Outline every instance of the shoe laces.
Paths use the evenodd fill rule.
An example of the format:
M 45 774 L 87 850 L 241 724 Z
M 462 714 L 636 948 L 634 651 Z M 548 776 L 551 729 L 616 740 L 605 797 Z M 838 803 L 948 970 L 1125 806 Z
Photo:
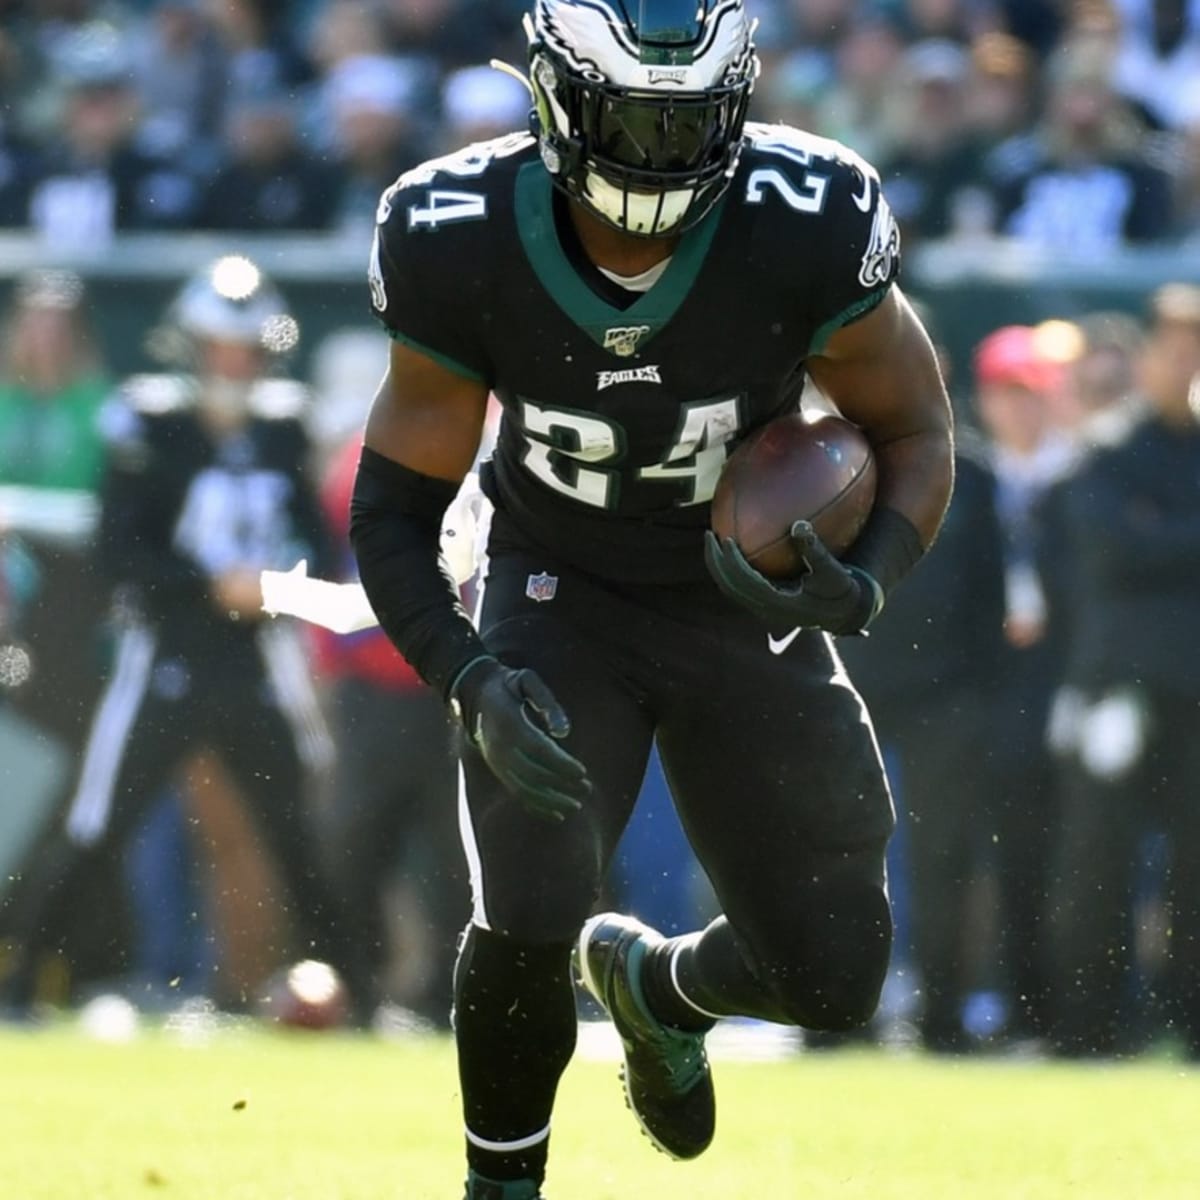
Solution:
M 648 1035 L 645 1040 L 653 1051 L 656 1063 L 665 1075 L 673 1091 L 681 1094 L 686 1092 L 704 1076 L 707 1062 L 702 1035 L 673 1029 L 652 1018 L 648 1025 Z

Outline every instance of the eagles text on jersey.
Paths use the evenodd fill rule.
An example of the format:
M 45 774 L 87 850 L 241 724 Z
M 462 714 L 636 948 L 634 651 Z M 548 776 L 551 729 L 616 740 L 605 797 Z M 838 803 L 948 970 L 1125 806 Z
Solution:
M 516 133 L 427 163 L 401 176 L 381 199 L 370 270 L 371 302 L 390 333 L 456 372 L 487 382 L 503 405 L 504 419 L 484 488 L 530 536 L 567 560 L 616 578 L 681 581 L 703 576 L 701 537 L 718 474 L 732 447 L 756 426 L 799 405 L 806 356 L 819 352 L 834 331 L 870 311 L 883 298 L 899 270 L 899 235 L 874 169 L 839 143 L 783 126 L 747 124 L 745 145 L 730 187 L 706 217 L 682 236 L 665 271 L 645 294 L 619 289 L 583 260 L 533 138 Z

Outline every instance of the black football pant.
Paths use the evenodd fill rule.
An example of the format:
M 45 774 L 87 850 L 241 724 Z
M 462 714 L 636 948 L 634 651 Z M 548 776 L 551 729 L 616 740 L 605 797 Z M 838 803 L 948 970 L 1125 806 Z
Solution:
M 568 968 L 569 950 L 591 910 L 639 790 L 654 735 L 683 826 L 724 912 L 696 941 L 691 958 L 692 997 L 715 1015 L 740 1014 L 822 1029 L 846 1029 L 870 1019 L 886 972 L 892 933 L 884 879 L 884 853 L 894 819 L 879 756 L 863 706 L 822 635 L 801 633 L 778 655 L 769 648 L 767 631 L 704 582 L 680 587 L 614 587 L 516 544 L 500 525 L 494 526 L 480 622 L 485 642 L 504 662 L 534 669 L 550 687 L 572 721 L 565 747 L 588 767 L 595 791 L 580 813 L 558 824 L 529 815 L 507 794 L 472 749 L 465 756 L 466 798 L 463 832 L 474 896 L 473 929 L 457 973 L 456 1022 L 468 1136 L 496 1145 L 517 1142 L 547 1129 L 557 1077 L 573 1049 L 574 1012 Z

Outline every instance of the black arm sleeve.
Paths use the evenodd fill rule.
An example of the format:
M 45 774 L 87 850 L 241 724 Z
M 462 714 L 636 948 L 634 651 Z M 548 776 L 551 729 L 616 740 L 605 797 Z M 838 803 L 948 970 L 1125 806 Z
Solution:
M 425 681 L 447 698 L 452 685 L 465 666 L 488 653 L 462 606 L 455 583 L 439 549 L 441 521 L 458 488 L 455 484 L 415 472 L 364 446 L 358 468 L 351 504 L 350 537 L 363 587 L 380 624 L 400 652 Z
M 873 510 L 861 534 L 844 557 L 847 563 L 859 567 L 870 575 L 882 589 L 885 596 L 908 574 L 925 553 L 918 531 L 906 517 L 891 508 L 880 507 Z

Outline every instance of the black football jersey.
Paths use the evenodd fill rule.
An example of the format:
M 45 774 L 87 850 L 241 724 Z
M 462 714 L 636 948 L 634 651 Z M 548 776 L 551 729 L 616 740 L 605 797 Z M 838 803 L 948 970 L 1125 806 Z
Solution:
M 472 146 L 407 172 L 381 197 L 369 272 L 372 306 L 391 334 L 461 374 L 485 381 L 504 406 L 498 441 L 482 473 L 485 490 L 524 535 L 580 568 L 618 580 L 680 582 L 703 577 L 702 539 L 718 474 L 731 449 L 755 427 L 799 406 L 807 355 L 818 352 L 831 334 L 879 304 L 899 270 L 899 234 L 874 170 L 843 145 L 787 127 L 750 124 L 735 176 L 720 203 L 682 237 L 661 277 L 643 294 L 616 287 L 581 257 L 533 138 L 519 133 Z

